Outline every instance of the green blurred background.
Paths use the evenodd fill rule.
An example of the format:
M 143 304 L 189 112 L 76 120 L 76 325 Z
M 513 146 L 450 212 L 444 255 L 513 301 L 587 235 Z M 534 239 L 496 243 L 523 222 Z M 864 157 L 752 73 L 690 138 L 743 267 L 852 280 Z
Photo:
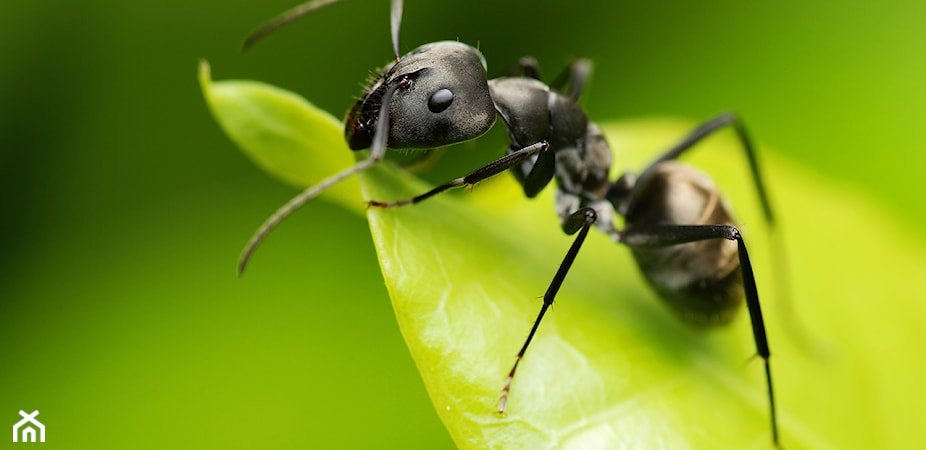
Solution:
M 390 59 L 387 0 L 355 0 L 330 8 L 277 33 L 244 56 L 237 49 L 244 36 L 262 21 L 295 4 L 291 1 L 85 1 L 11 0 L 0 7 L 0 228 L 0 431 L 20 419 L 16 411 L 40 409 L 50 448 L 447 448 L 453 446 L 434 413 L 394 321 L 364 219 L 319 201 L 293 217 L 262 247 L 245 279 L 236 279 L 233 264 L 254 227 L 295 192 L 261 173 L 224 137 L 206 110 L 196 80 L 197 60 L 209 59 L 215 79 L 254 78 L 291 89 L 338 115 L 347 109 L 370 70 Z M 457 39 L 480 46 L 495 77 L 522 55 L 535 55 L 550 77 L 576 55 L 594 59 L 597 68 L 583 103 L 596 120 L 661 115 L 703 119 L 728 108 L 741 112 L 757 140 L 839 182 L 866 190 L 902 220 L 919 227 L 926 225 L 921 172 L 926 156 L 926 26 L 926 2 L 743 2 L 509 1 L 427 2 L 407 1 L 402 49 L 438 39 Z M 439 176 L 476 165 L 483 156 L 456 153 L 442 160 Z

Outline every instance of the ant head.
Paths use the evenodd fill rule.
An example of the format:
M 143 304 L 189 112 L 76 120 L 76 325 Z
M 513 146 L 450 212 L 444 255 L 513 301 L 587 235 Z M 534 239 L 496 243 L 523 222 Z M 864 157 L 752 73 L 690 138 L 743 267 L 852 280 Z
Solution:
M 350 147 L 355 150 L 370 147 L 375 133 L 381 108 L 388 108 L 389 113 L 387 146 L 395 148 L 430 148 L 443 146 L 476 138 L 488 131 L 495 122 L 496 111 L 489 92 L 484 59 L 480 52 L 474 48 L 458 42 L 444 41 L 421 46 L 385 68 L 382 73 L 367 86 L 362 97 L 346 115 L 345 134 Z M 387 105 L 382 103 L 385 93 L 391 89 L 395 91 Z

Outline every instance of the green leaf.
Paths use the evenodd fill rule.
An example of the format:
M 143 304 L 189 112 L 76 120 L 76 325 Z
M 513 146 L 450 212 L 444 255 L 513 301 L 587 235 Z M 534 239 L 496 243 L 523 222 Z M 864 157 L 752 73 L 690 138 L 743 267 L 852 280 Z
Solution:
M 199 69 L 199 80 L 207 105 L 223 130 L 258 166 L 287 184 L 299 187 L 306 187 L 337 171 L 353 164 L 354 160 L 340 130 L 340 122 L 328 113 L 314 106 L 298 95 L 260 82 L 245 80 L 212 82 L 209 63 L 202 60 Z M 322 196 L 358 213 L 363 210 L 356 179 L 349 179 L 323 192 Z
M 680 322 L 642 282 L 628 251 L 595 231 L 591 234 L 518 371 L 504 417 L 495 412 L 502 384 L 540 306 L 540 298 L 573 238 L 562 233 L 552 209 L 552 188 L 533 201 L 525 199 L 509 175 L 502 175 L 466 191 L 445 194 L 411 207 L 366 211 L 397 320 L 436 409 L 457 444 L 463 448 L 772 448 L 762 365 L 750 357 L 755 351 L 745 309 L 730 326 L 709 331 L 695 330 Z M 760 155 L 780 222 L 779 234 L 771 235 L 763 223 L 742 152 L 725 132 L 702 145 L 684 160 L 710 172 L 737 210 L 754 263 L 769 335 L 782 441 L 786 448 L 912 448 L 926 441 L 926 428 L 919 426 L 920 406 L 926 402 L 921 377 L 926 365 L 916 352 L 926 337 L 922 321 L 926 314 L 925 290 L 926 248 L 918 233 L 900 223 L 862 191 L 845 183 L 822 178 L 762 147 Z M 251 156 L 282 172 L 278 176 L 304 185 L 351 163 L 314 149 L 309 141 L 328 142 L 341 136 L 335 120 L 293 101 L 276 117 L 277 109 L 249 106 L 281 93 L 277 89 L 245 82 L 202 83 L 215 115 L 236 142 L 249 142 Z M 636 170 L 691 128 L 691 123 L 662 118 L 605 125 L 618 167 Z M 423 192 L 428 186 L 389 164 L 381 164 L 360 176 L 364 199 L 391 200 Z M 273 165 L 275 146 L 262 147 L 262 139 L 239 138 L 238 126 L 253 128 L 246 136 L 275 134 L 294 135 L 314 126 L 289 153 L 312 163 L 297 171 L 290 164 Z M 363 211 L 357 194 L 336 197 L 353 211 Z M 237 110 L 253 111 L 237 123 L 223 117 Z M 787 257 L 786 270 L 772 270 L 780 253 Z

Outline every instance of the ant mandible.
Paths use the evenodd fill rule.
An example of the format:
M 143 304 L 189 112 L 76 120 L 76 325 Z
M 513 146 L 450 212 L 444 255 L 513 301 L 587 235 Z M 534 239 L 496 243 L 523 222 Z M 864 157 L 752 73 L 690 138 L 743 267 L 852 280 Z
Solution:
M 392 0 L 391 31 L 395 60 L 372 80 L 345 119 L 345 137 L 352 150 L 370 149 L 369 157 L 303 191 L 274 213 L 251 238 L 239 260 L 238 272 L 242 274 L 254 250 L 277 224 L 328 187 L 379 162 L 388 148 L 435 148 L 474 139 L 486 133 L 500 117 L 507 130 L 510 143 L 506 155 L 462 177 L 453 179 L 418 196 L 392 201 L 368 201 L 369 207 L 388 208 L 417 203 L 453 187 L 472 185 L 510 169 L 528 197 L 533 198 L 555 178 L 557 187 L 555 205 L 564 233 L 576 236 L 543 297 L 543 304 L 505 380 L 497 408 L 504 413 L 515 373 L 545 314 L 552 303 L 593 224 L 617 242 L 628 246 L 648 283 L 686 321 L 703 327 L 729 324 L 745 296 L 758 355 L 764 362 L 773 444 L 780 444 L 769 357 L 770 353 L 753 272 L 746 245 L 715 185 L 707 176 L 676 159 L 719 128 L 731 127 L 745 152 L 766 220 L 773 223 L 770 204 L 762 182 L 754 148 L 741 120 L 734 114 L 724 113 L 700 125 L 637 175 L 627 172 L 612 182 L 608 177 L 612 153 L 600 128 L 576 104 L 591 68 L 586 60 L 575 60 L 551 87 L 540 81 L 536 63 L 527 57 L 518 62 L 518 75 L 487 80 L 485 59 L 476 48 L 451 40 L 426 44 L 400 57 L 398 41 L 403 1 Z M 316 0 L 300 5 L 273 19 L 248 37 L 245 49 L 284 24 L 340 0 Z M 624 216 L 624 229 L 615 228 L 615 215 Z

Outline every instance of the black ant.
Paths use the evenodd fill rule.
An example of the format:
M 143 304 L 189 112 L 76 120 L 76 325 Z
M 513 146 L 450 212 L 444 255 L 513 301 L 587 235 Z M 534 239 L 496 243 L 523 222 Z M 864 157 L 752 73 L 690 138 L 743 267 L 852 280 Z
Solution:
M 387 148 L 435 148 L 474 139 L 486 133 L 500 117 L 511 141 L 506 155 L 462 177 L 453 179 L 415 197 L 392 201 L 368 201 L 370 207 L 388 208 L 417 203 L 453 187 L 472 185 L 510 169 L 528 197 L 533 198 L 555 178 L 557 186 L 556 205 L 563 231 L 575 238 L 546 291 L 541 309 L 505 380 L 497 409 L 504 413 L 514 376 L 519 364 L 593 225 L 629 248 L 647 281 L 684 321 L 705 327 L 729 324 L 745 296 L 758 355 L 763 360 L 768 391 L 772 438 L 776 446 L 780 442 L 769 361 L 770 353 L 754 276 L 746 245 L 714 183 L 705 175 L 676 159 L 714 131 L 731 126 L 745 151 L 767 222 L 774 220 L 761 177 L 755 152 L 742 121 L 732 113 L 721 114 L 699 126 L 637 175 L 626 173 L 613 182 L 608 179 L 612 153 L 603 134 L 576 103 L 591 68 L 586 60 L 576 60 L 552 87 L 540 82 L 535 61 L 525 57 L 517 66 L 518 75 L 487 80 L 485 61 L 479 50 L 459 42 L 447 41 L 426 44 L 401 57 L 398 40 L 403 0 L 392 0 L 391 29 L 395 60 L 370 82 L 345 119 L 345 137 L 352 150 L 370 149 L 370 157 L 302 192 L 273 214 L 252 237 L 239 260 L 239 274 L 243 272 L 251 255 L 267 233 L 288 215 L 327 188 L 349 176 L 368 169 L 383 158 Z M 245 49 L 275 29 L 299 17 L 340 0 L 314 0 L 282 14 L 252 34 L 245 42 Z M 624 229 L 615 228 L 615 215 L 624 216 Z

